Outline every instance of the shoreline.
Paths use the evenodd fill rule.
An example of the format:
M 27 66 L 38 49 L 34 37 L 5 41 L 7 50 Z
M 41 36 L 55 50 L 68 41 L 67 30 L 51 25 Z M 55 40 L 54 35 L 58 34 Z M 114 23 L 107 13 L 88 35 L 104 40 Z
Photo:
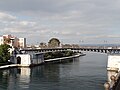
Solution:
M 1 70 L 6 69 L 19 67 L 31 67 L 43 65 L 49 62 L 52 62 L 57 61 L 62 62 L 63 61 L 64 63 L 65 59 L 70 59 L 76 58 L 81 56 L 85 56 L 86 54 L 81 53 L 77 53 L 77 54 L 72 56 L 59 58 L 51 59 L 44 60 L 44 63 L 38 64 L 32 64 L 29 66 L 23 66 L 19 64 L 12 64 L 0 66 L 0 70 L 3 69 Z M 67 61 L 69 60 L 65 60 Z
M 82 56 L 85 56 L 87 54 L 76 53 L 78 54 L 66 57 L 57 58 L 53 59 L 48 59 L 44 61 L 46 62 L 56 61 L 68 59 L 75 58 Z

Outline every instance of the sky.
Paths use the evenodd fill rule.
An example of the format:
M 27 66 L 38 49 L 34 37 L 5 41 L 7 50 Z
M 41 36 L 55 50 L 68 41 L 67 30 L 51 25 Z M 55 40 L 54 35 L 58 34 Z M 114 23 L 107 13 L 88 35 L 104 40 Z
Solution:
M 17 37 L 23 37 L 27 39 L 27 43 L 30 44 L 38 44 L 41 42 L 46 42 L 46 43 L 52 38 L 57 38 L 59 39 L 61 43 L 66 44 L 64 43 L 77 44 L 112 44 L 120 44 L 120 0 L 0 0 L 0 35 L 6 34 L 10 34 Z

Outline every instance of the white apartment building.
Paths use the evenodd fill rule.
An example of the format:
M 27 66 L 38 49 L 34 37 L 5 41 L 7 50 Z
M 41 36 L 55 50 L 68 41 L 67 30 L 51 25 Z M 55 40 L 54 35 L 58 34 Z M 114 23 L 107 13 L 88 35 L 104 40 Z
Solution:
M 13 47 L 21 48 L 25 48 L 26 46 L 26 38 L 18 38 L 14 36 L 10 35 L 4 35 L 0 37 L 0 45 L 3 44 L 7 44 Z
M 2 37 L 0 37 L 0 45 L 3 44 L 4 44 L 4 38 Z
M 26 46 L 26 38 L 19 38 L 19 47 L 21 48 L 25 48 Z

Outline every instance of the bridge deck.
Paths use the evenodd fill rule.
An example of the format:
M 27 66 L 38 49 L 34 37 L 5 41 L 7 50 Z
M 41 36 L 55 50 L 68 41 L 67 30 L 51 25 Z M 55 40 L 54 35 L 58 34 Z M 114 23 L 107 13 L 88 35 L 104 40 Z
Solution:
M 70 50 L 75 52 L 84 51 L 90 51 L 95 52 L 108 53 L 120 53 L 120 49 L 114 48 L 116 49 L 112 48 L 114 49 L 102 48 L 97 48 L 99 47 L 94 48 L 86 47 L 87 48 L 82 47 L 84 48 L 81 47 L 79 48 L 51 48 L 37 49 L 23 49 L 19 51 L 23 52 L 21 51 L 25 52 L 23 51 L 28 52 L 42 52 L 55 51 L 63 51 Z

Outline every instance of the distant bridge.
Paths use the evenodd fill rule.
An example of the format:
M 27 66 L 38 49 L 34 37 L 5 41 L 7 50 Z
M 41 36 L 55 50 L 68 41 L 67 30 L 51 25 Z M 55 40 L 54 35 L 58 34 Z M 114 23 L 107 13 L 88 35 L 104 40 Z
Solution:
M 52 48 L 38 49 L 23 49 L 19 51 L 23 52 L 27 52 L 25 53 L 32 52 L 34 53 L 37 52 L 35 53 L 40 52 L 48 52 L 61 51 L 72 50 L 70 51 L 76 52 L 87 51 L 94 52 L 107 53 L 120 53 L 120 49 L 115 49 L 101 48 L 91 48 L 85 47 L 87 48 Z

